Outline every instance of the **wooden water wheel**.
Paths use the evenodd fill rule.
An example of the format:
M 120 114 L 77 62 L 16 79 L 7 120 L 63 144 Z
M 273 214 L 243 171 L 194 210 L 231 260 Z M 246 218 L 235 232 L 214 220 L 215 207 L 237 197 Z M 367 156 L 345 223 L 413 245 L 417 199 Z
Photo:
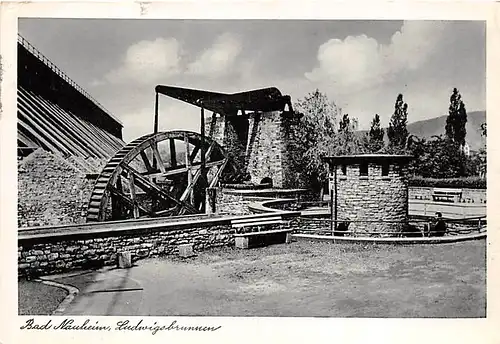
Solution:
M 188 131 L 170 131 L 145 135 L 129 143 L 114 155 L 104 167 L 95 184 L 88 205 L 87 222 L 130 219 L 132 218 L 170 216 L 200 213 L 204 211 L 206 189 L 215 186 L 225 170 L 231 170 L 228 158 L 221 146 L 208 137 L 204 138 L 204 143 L 202 151 L 202 139 L 200 134 Z M 201 151 L 205 152 L 205 170 L 201 168 Z

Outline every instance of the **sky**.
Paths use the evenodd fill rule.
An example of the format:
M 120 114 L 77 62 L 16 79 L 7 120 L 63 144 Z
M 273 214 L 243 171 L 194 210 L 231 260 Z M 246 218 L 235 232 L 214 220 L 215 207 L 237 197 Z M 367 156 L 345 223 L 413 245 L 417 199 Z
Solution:
M 387 127 L 398 94 L 402 93 L 408 105 L 408 121 L 413 122 L 447 114 L 452 88 L 458 88 L 468 111 L 486 110 L 486 25 L 480 21 L 411 21 L 293 20 L 134 20 L 112 19 L 19 19 L 19 33 L 97 100 L 124 124 L 123 135 L 126 142 L 153 131 L 155 86 L 161 84 L 229 93 L 274 86 L 297 102 L 318 88 L 347 113 L 358 120 L 360 129 L 368 129 L 374 114 L 379 114 L 383 125 Z M 199 131 L 199 109 L 171 98 L 160 96 L 159 130 L 181 129 Z

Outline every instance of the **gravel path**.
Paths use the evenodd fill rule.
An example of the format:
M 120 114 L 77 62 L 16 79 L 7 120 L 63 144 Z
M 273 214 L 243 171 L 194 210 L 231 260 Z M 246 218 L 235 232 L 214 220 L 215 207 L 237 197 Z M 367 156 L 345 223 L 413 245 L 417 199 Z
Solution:
M 486 244 L 484 239 L 462 243 L 418 246 L 339 244 L 312 242 L 295 242 L 289 245 L 278 245 L 248 250 L 224 248 L 203 252 L 196 257 L 184 260 L 174 257 L 140 260 L 135 267 L 125 270 L 109 270 L 61 279 L 57 281 L 78 286 L 81 292 L 66 312 L 73 315 L 142 315 L 283 316 L 358 317 L 484 317 L 486 306 Z

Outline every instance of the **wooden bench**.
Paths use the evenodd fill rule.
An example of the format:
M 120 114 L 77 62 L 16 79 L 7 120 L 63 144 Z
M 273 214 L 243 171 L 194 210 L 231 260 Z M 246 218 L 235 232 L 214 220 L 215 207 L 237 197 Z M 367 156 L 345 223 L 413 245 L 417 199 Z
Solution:
M 442 202 L 459 202 L 462 196 L 462 189 L 452 189 L 438 188 L 434 188 L 433 191 L 432 198 L 433 196 L 433 201 Z
M 252 247 L 258 247 L 272 244 L 289 243 L 291 242 L 291 233 L 293 230 L 289 228 L 269 229 L 269 226 L 284 224 L 289 224 L 279 215 L 271 216 L 255 218 L 249 218 L 232 220 L 231 223 L 232 227 L 235 228 L 235 245 L 237 248 L 246 249 Z

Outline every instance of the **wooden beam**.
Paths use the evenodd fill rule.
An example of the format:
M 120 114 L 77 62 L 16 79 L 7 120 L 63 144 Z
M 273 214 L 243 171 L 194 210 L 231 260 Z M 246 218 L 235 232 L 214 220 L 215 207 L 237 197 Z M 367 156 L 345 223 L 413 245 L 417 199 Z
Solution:
M 153 214 L 156 216 L 172 216 L 177 213 L 178 213 L 180 208 L 177 204 L 176 206 L 165 210 L 158 211 Z
M 175 144 L 175 140 L 171 138 L 170 140 L 169 138 L 169 144 L 171 163 L 171 167 L 176 167 L 177 165 L 176 149 Z
M 170 176 L 184 173 L 187 171 L 187 167 L 184 165 L 178 165 L 178 167 L 173 169 L 169 168 L 164 173 L 160 172 L 152 173 L 148 173 L 144 174 L 145 176 L 153 178 L 155 177 L 164 176 Z M 224 160 L 220 160 L 216 161 L 210 162 L 206 164 L 206 167 L 209 168 L 222 164 Z M 200 163 L 196 163 L 191 165 L 191 170 L 197 170 L 200 168 L 201 164 Z
M 74 140 L 72 136 L 68 134 L 68 131 L 63 128 L 60 123 L 53 118 L 46 108 L 35 103 L 33 98 L 23 96 L 22 93 L 18 92 L 18 110 L 24 110 L 24 114 L 28 116 L 30 121 L 34 119 L 52 135 L 57 140 L 62 142 L 67 149 L 73 152 L 73 154 L 84 157 L 91 154 L 89 152 L 82 148 L 82 144 Z
M 212 114 L 210 126 L 209 136 L 212 137 L 213 137 L 215 131 L 216 123 L 216 117 L 217 113 L 215 112 L 212 113 Z
M 194 187 L 196 184 L 201 175 L 202 170 L 201 167 L 201 163 L 196 166 L 200 166 L 199 167 L 194 175 L 194 176 L 191 183 L 188 183 L 188 185 L 181 197 L 180 199 L 181 201 L 185 201 L 189 194 L 193 191 Z M 220 160 L 222 161 L 217 161 L 215 165 L 214 162 L 207 164 L 205 164 L 205 168 L 209 168 L 210 167 L 219 165 L 224 164 L 225 160 Z M 215 142 L 213 142 L 209 149 L 206 153 L 205 155 L 206 159 L 208 159 L 215 145 Z
M 192 185 L 192 172 L 190 154 L 190 150 L 188 138 L 187 136 L 184 136 L 185 150 L 185 162 L 187 170 L 187 181 L 188 185 Z M 187 199 L 190 204 L 193 204 L 193 199 L 194 201 L 193 194 L 193 188 L 191 188 L 191 190 L 188 195 L 188 199 Z
M 134 218 L 139 218 L 140 215 L 139 212 L 138 204 L 136 196 L 135 189 L 134 174 L 132 173 L 128 173 L 128 177 L 130 192 L 130 196 L 132 201 L 133 207 L 133 212 Z
M 191 183 L 189 183 L 182 195 L 180 199 L 181 201 L 185 201 L 188 197 L 194 188 L 194 186 L 197 182 L 201 174 L 201 169 L 200 167 L 195 173 Z
M 193 162 L 197 155 L 200 149 L 200 147 L 199 146 L 195 146 L 192 153 L 190 155 L 190 161 Z
M 122 218 L 124 210 L 123 207 L 122 203 L 119 198 L 115 197 L 112 195 L 111 199 L 112 211 L 112 217 L 115 218 Z M 116 182 L 116 190 L 122 191 L 122 186 L 121 179 L 119 176 Z
M 217 171 L 212 180 L 209 184 L 209 188 L 211 188 L 215 186 L 226 165 L 228 161 L 227 157 L 225 160 L 224 158 L 223 164 L 221 164 Z
M 117 196 L 121 198 L 127 204 L 131 207 L 135 206 L 134 205 L 131 199 L 124 194 L 113 186 L 109 186 L 109 189 L 112 194 Z M 152 211 L 147 209 L 140 204 L 137 204 L 137 207 L 145 213 L 148 214 L 153 215 L 153 213 Z
M 154 171 L 151 165 L 147 156 L 144 151 L 141 151 L 140 154 L 146 168 L 148 172 L 154 172 Z
M 166 191 L 162 189 L 158 186 L 150 181 L 130 166 L 126 165 L 122 167 L 129 173 L 133 173 L 135 176 L 134 182 L 140 187 L 149 192 L 153 191 L 167 199 L 170 200 L 179 205 L 187 208 L 194 213 L 197 213 L 196 209 L 189 204 L 183 201 L 180 201 Z
M 206 158 L 205 160 L 208 160 L 212 153 L 216 145 L 216 142 L 214 141 L 213 140 L 205 154 Z
M 161 157 L 156 144 L 155 142 L 151 141 L 150 144 L 151 149 L 152 149 L 155 160 L 156 161 L 161 172 L 164 173 L 166 172 L 166 168 Z

